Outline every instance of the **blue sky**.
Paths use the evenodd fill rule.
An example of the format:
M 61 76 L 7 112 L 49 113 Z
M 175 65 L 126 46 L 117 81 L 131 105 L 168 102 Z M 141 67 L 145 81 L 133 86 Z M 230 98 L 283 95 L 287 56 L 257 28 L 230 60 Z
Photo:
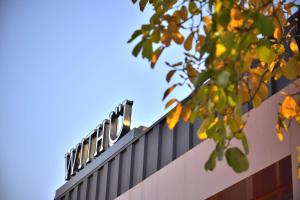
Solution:
M 161 61 L 153 71 L 147 62 L 141 58 L 136 59 L 130 54 L 133 46 L 126 43 L 132 32 L 142 24 L 147 22 L 151 12 L 148 8 L 144 14 L 140 12 L 137 5 L 133 6 L 131 0 L 113 1 L 36 1 L 32 0 L 24 1 L 16 1 L 2 0 L 0 4 L 0 117 L 0 158 L 1 162 L 0 175 L 0 200 L 30 200 L 53 199 L 56 189 L 64 183 L 64 154 L 109 115 L 113 108 L 127 98 L 134 101 L 132 120 L 132 127 L 143 125 L 149 126 L 164 114 L 164 104 L 161 100 L 164 90 L 169 86 L 164 79 L 168 69 Z M 161 60 L 177 60 L 179 48 L 163 55 Z M 181 97 L 186 96 L 189 91 L 186 87 L 174 92 Z

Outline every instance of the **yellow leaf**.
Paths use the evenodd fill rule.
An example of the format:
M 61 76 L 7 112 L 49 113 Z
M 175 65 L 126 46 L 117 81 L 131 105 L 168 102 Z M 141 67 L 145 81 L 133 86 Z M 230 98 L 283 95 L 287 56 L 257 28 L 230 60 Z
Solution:
M 208 126 L 208 130 L 209 129 L 213 127 L 218 123 L 219 119 L 217 116 L 212 123 Z
M 276 127 L 277 137 L 280 142 L 282 142 L 284 138 L 281 126 L 279 125 L 284 123 L 279 119 L 276 125 Z
M 190 50 L 192 49 L 192 45 L 194 36 L 194 32 L 191 32 L 191 33 L 187 38 L 185 41 L 184 46 L 185 50 L 189 51 Z
M 198 138 L 201 140 L 203 140 L 207 138 L 207 136 L 206 132 L 202 132 L 198 133 Z
M 176 10 L 173 14 L 174 19 L 175 18 L 176 23 L 179 23 L 181 19 L 181 14 L 179 10 Z
M 260 98 L 262 100 L 266 99 L 268 97 L 269 91 L 267 87 L 264 83 L 262 83 L 259 88 L 257 94 Z
M 278 133 L 277 134 L 278 139 L 281 143 L 283 141 L 284 137 L 282 133 L 282 132 Z
M 177 31 L 178 32 L 172 32 L 172 37 L 174 41 L 178 44 L 182 44 L 184 40 L 184 38 L 182 34 L 181 33 Z
M 205 25 L 204 27 L 205 33 L 208 33 L 210 30 L 212 26 L 212 21 L 210 17 L 206 16 L 205 16 L 202 18 Z
M 155 28 L 153 31 L 152 35 L 151 36 L 151 40 L 156 43 L 158 43 L 160 40 L 160 35 L 161 33 L 159 28 Z
M 183 119 L 183 120 L 187 122 L 189 120 L 191 113 L 191 109 L 189 105 L 188 104 L 184 106 L 182 111 L 181 115 Z
M 203 19 L 203 21 L 205 24 L 207 26 L 212 24 L 212 21 L 210 17 L 208 16 L 204 16 Z
M 205 40 L 205 36 L 203 35 L 199 35 L 198 38 L 198 43 L 196 45 L 196 51 L 200 51 L 203 45 Z
M 197 131 L 197 135 L 200 140 L 206 139 L 208 137 L 206 132 L 208 129 L 208 128 L 210 125 L 213 119 L 214 118 L 209 117 L 211 118 L 208 118 L 204 119 L 201 125 L 198 129 Z
M 237 115 L 234 115 L 233 117 L 229 119 L 229 124 L 231 131 L 235 133 L 239 131 L 243 128 L 245 123 L 241 117 Z
M 226 50 L 226 47 L 225 46 L 221 44 L 217 44 L 216 47 L 216 56 L 218 57 L 223 54 Z
M 297 152 L 298 150 L 297 159 L 298 164 L 300 164 L 300 146 L 297 146 Z
M 296 77 L 300 75 L 300 60 L 295 56 L 294 56 L 290 58 L 286 64 L 281 67 L 281 70 L 283 74 L 287 79 L 292 80 L 298 78 Z M 283 63 L 284 65 L 284 62 Z
M 268 67 L 269 71 L 272 72 L 276 64 L 276 62 L 274 60 L 273 63 L 272 61 L 270 65 L 268 65 Z
M 186 20 L 188 16 L 187 10 L 186 6 L 182 6 L 180 12 L 181 18 L 184 20 Z
M 280 111 L 280 114 L 284 117 L 288 119 L 295 117 L 297 115 L 297 111 L 298 107 L 296 100 L 292 97 L 291 96 L 287 96 L 282 103 Z
M 282 31 L 281 28 L 275 28 L 273 35 L 275 39 L 281 39 L 282 35 Z
M 298 114 L 295 118 L 295 121 L 300 124 L 300 110 Z
M 199 73 L 195 68 L 190 65 L 187 65 L 186 69 L 187 69 L 188 76 L 191 82 L 194 82 L 195 78 L 197 78 Z
M 241 82 L 238 86 L 238 93 L 239 95 L 242 99 L 242 104 L 248 102 L 250 99 L 249 91 L 247 85 L 243 82 Z
M 156 50 L 155 51 L 152 55 L 151 60 L 151 68 L 154 68 L 155 64 L 156 64 L 159 57 L 160 56 L 163 49 L 164 48 L 159 48 Z
M 231 27 L 233 28 L 237 28 L 242 26 L 243 24 L 243 18 L 239 9 L 235 8 L 232 8 L 230 12 L 231 19 L 230 24 Z
M 279 19 L 280 23 L 280 24 L 285 25 L 286 25 L 286 17 L 281 6 L 281 4 L 278 4 L 278 8 L 274 10 L 274 14 L 275 14 L 277 19 Z
M 300 167 L 298 167 L 297 170 L 297 177 L 299 181 L 300 179 Z
M 292 4 L 289 3 L 284 5 L 284 9 L 287 11 L 288 15 L 289 16 L 290 16 L 292 12 L 291 11 Z
M 172 36 L 171 38 L 171 34 L 167 31 L 166 30 L 163 34 L 163 36 L 161 38 L 161 43 L 165 45 L 165 46 L 169 46 L 171 42 Z
M 174 98 L 170 100 L 169 100 L 165 106 L 165 110 L 166 109 L 171 106 L 171 105 L 177 101 L 178 100 Z
M 182 109 L 182 104 L 180 103 L 178 103 L 175 108 L 171 111 L 167 117 L 167 120 L 166 121 L 169 128 L 170 129 L 172 130 L 176 125 L 179 120 Z
M 174 89 L 177 85 L 178 84 L 173 84 L 172 86 L 167 89 L 164 93 L 162 101 L 163 100 L 174 90 Z
M 172 78 L 176 71 L 177 70 L 170 70 L 167 75 L 166 77 L 166 81 L 169 82 L 170 82 L 171 78 Z
M 261 104 L 262 100 L 258 95 L 255 95 L 252 102 L 254 107 L 256 108 L 257 107 Z
M 251 69 L 252 62 L 255 57 L 255 53 L 247 52 L 246 53 L 243 57 L 242 57 L 245 70 L 248 71 L 249 71 L 250 67 Z
M 175 21 L 174 20 L 170 20 L 172 21 L 169 21 L 168 27 L 168 31 L 171 32 L 176 32 L 177 30 L 177 25 Z
M 298 53 L 299 51 L 298 46 L 295 39 L 293 38 L 292 37 L 290 44 L 290 49 L 291 49 L 293 53 Z

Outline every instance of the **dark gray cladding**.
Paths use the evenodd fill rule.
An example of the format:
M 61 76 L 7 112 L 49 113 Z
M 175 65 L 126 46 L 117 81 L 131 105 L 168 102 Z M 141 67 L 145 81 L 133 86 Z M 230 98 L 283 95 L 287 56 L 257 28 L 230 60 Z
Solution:
M 73 200 L 82 199 L 91 199 L 95 200 L 102 199 L 113 199 L 128 190 L 184 153 L 200 142 L 195 136 L 197 131 L 194 127 L 198 127 L 200 123 L 198 119 L 194 125 L 180 121 L 173 131 L 169 130 L 165 122 L 165 116 L 151 127 L 147 129 L 143 127 L 137 129 L 133 129 L 122 138 L 114 145 L 94 160 L 56 191 L 55 199 Z
M 200 142 L 197 137 L 197 129 L 202 122 L 198 119 L 193 125 L 182 121 L 181 120 L 173 130 L 169 130 L 165 122 L 165 116 L 164 116 L 147 129 L 143 127 L 132 130 L 117 142 L 110 148 L 90 163 L 56 191 L 55 200 L 102 200 L 113 199 L 128 190 L 183 154 Z M 289 83 L 287 80 L 282 79 L 269 85 L 273 94 Z M 245 105 L 243 108 L 245 112 L 251 108 L 251 105 Z

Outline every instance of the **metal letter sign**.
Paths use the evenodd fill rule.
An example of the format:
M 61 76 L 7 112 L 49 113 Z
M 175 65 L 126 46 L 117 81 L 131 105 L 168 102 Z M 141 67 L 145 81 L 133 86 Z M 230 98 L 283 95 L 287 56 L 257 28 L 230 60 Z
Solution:
M 86 165 L 98 156 L 104 151 L 111 146 L 117 142 L 117 140 L 127 133 L 130 129 L 131 121 L 131 113 L 132 109 L 133 101 L 125 100 L 124 102 L 115 108 L 115 111 L 111 112 L 108 119 L 106 119 L 100 124 L 85 138 L 81 142 L 76 145 L 76 147 L 71 149 L 70 152 L 65 154 L 65 180 L 68 180 Z

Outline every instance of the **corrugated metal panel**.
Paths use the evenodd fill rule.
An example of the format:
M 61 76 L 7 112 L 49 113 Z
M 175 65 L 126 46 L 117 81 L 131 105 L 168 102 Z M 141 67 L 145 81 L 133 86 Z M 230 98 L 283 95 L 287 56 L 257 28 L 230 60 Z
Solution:
M 186 152 L 193 147 L 200 143 L 197 137 L 197 130 L 202 121 L 198 118 L 192 125 L 181 120 L 174 129 L 173 131 L 169 130 L 165 122 L 165 116 L 145 131 L 138 129 L 133 130 L 122 138 L 112 147 L 102 154 L 86 167 L 90 171 L 84 172 L 80 171 L 72 178 L 78 182 L 73 182 L 67 183 L 57 190 L 55 199 L 60 200 L 108 200 L 113 199 L 131 188 L 178 157 Z M 279 82 L 272 84 L 272 92 L 273 94 L 289 82 L 283 79 Z M 98 167 L 90 164 L 98 162 Z M 244 106 L 244 110 L 248 110 L 248 106 Z M 89 165 L 94 166 L 89 168 Z
M 132 145 L 131 145 L 125 149 L 120 155 L 121 155 L 120 166 L 119 179 L 120 177 L 118 189 L 118 194 L 120 194 L 128 190 L 129 189 L 132 182 L 131 179 L 132 175 L 132 166 L 131 168 L 132 162 Z
M 98 171 L 96 171 L 96 172 L 89 176 L 88 180 L 87 189 L 87 200 L 95 200 L 96 198 L 97 188 Z

